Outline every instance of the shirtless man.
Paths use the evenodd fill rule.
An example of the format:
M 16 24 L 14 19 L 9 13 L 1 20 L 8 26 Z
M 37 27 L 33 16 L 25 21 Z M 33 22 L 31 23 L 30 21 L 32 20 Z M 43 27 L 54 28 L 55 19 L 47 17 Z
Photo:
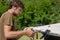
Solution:
M 2 13 L 1 20 L 3 24 L 2 24 L 4 28 L 4 33 L 6 40 L 16 40 L 23 35 L 31 36 L 33 34 L 33 30 L 32 32 L 31 28 L 28 28 L 24 30 L 20 31 L 15 31 L 14 26 L 14 21 L 13 16 L 18 16 L 19 14 L 20 13 L 21 13 L 24 8 L 24 7 L 23 3 L 19 0 L 12 0 L 10 3 L 10 5 L 8 11 L 6 11 L 3 15 Z

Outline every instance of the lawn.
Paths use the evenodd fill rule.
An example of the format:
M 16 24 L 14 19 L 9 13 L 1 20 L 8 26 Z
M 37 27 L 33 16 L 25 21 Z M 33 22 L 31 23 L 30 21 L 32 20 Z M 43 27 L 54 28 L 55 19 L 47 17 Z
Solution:
M 17 40 L 30 40 L 30 38 L 25 35 L 23 36 L 19 39 Z M 38 33 L 38 39 L 39 40 L 41 39 L 39 38 L 43 35 L 40 33 Z M 34 37 L 34 40 L 37 40 L 36 38 L 36 34 Z M 42 38 L 41 40 L 43 40 Z

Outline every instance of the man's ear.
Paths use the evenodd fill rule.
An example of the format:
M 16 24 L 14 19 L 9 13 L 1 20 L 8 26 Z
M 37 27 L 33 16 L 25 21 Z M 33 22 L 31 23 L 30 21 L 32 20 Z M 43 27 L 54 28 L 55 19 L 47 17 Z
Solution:
M 16 10 L 16 7 L 12 6 L 12 9 Z

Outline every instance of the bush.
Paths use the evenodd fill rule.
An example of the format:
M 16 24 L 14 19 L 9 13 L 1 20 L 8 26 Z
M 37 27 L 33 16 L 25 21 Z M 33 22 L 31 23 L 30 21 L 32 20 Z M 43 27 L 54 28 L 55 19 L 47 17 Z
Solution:
M 23 4 L 24 2 L 25 8 L 21 14 L 19 15 L 21 16 L 15 17 L 14 16 L 16 29 L 23 29 L 25 27 L 33 26 L 38 24 L 42 25 L 41 24 L 43 25 L 55 23 L 60 22 L 60 8 L 59 4 L 60 6 L 60 1 L 58 0 L 22 0 Z M 6 10 L 8 7 L 8 5 L 7 5 L 9 1 L 4 2 L 6 3 L 4 7 L 3 4 L 4 3 L 0 3 L 1 4 L 0 9 L 0 13 L 2 14 L 5 10 L 6 12 Z M 1 2 L 1 1 L 0 0 L 0 2 Z M 2 6 L 2 7 L 1 8 L 1 6 Z

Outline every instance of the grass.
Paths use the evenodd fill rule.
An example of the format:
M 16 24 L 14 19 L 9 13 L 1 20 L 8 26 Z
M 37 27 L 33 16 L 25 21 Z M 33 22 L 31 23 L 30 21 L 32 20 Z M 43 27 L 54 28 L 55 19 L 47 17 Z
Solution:
M 23 36 L 19 39 L 17 40 L 30 40 L 30 38 L 25 35 Z M 40 38 L 42 35 L 41 33 L 38 33 L 38 39 L 39 40 L 40 40 Z M 36 38 L 36 34 L 34 37 L 34 40 L 37 40 Z M 43 40 L 45 39 L 41 39 L 42 40 Z

